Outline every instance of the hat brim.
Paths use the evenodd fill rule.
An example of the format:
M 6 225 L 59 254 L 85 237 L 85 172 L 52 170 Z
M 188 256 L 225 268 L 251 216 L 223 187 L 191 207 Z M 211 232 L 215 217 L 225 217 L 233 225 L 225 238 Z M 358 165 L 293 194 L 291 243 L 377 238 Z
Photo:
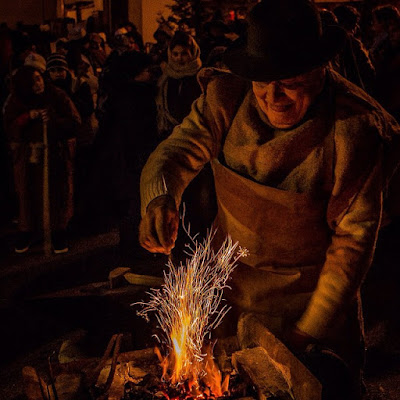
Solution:
M 335 26 L 328 26 L 325 30 L 320 40 L 317 45 L 303 52 L 295 54 L 291 54 L 283 49 L 281 57 L 273 59 L 266 57 L 259 57 L 248 53 L 246 43 L 235 49 L 229 50 L 224 54 L 224 62 L 233 73 L 246 79 L 253 81 L 261 81 L 265 82 L 290 78 L 299 75 L 326 64 L 335 57 L 343 47 L 346 39 L 346 33 L 342 28 Z

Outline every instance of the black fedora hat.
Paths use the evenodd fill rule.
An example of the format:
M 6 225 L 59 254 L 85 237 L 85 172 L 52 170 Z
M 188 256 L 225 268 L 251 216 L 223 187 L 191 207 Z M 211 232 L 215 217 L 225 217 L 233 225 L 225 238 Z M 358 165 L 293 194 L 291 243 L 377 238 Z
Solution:
M 328 63 L 339 51 L 343 47 L 346 33 L 338 26 L 329 26 L 322 31 L 320 16 L 314 2 L 310 0 L 263 0 L 253 7 L 248 16 L 247 39 L 240 45 L 234 46 L 225 53 L 224 61 L 233 73 L 253 81 L 271 81 L 294 77 Z

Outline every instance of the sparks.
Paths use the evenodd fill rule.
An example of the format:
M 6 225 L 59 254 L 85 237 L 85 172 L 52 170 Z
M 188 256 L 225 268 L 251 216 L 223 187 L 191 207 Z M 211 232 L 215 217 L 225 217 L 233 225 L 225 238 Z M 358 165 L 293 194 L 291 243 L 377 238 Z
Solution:
M 216 232 L 211 230 L 201 244 L 188 234 L 192 243 L 188 247 L 188 258 L 185 263 L 175 266 L 170 259 L 168 263 L 169 273 L 164 272 L 165 282 L 161 289 L 151 289 L 149 302 L 136 303 L 143 307 L 137 314 L 149 321 L 149 314 L 154 313 L 164 336 L 163 340 L 170 352 L 166 360 L 167 366 L 164 365 L 164 378 L 173 384 L 177 384 L 188 380 L 196 383 L 206 374 L 203 363 L 205 356 L 203 348 L 204 340 L 220 323 L 230 308 L 226 304 L 220 307 L 224 288 L 228 287 L 227 282 L 229 277 L 236 265 L 237 260 L 241 257 L 246 256 L 246 250 L 241 248 L 228 236 L 217 253 L 213 250 L 211 244 Z

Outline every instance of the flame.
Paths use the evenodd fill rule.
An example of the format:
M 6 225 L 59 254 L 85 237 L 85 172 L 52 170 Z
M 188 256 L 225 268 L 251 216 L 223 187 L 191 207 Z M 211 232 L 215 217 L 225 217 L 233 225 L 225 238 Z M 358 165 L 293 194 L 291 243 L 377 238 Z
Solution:
M 168 274 L 164 272 L 165 282 L 161 289 L 151 289 L 150 299 L 147 303 L 141 302 L 142 310 L 137 313 L 149 322 L 149 313 L 155 313 L 156 318 L 163 333 L 163 339 L 157 338 L 168 348 L 168 354 L 164 357 L 157 351 L 163 370 L 163 379 L 174 386 L 187 385 L 187 390 L 193 398 L 204 398 L 199 386 L 206 386 L 209 395 L 220 396 L 228 390 L 229 376 L 224 379 L 213 358 L 211 346 L 205 350 L 204 343 L 206 338 L 219 325 L 230 308 L 226 305 L 220 307 L 224 288 L 228 287 L 227 281 L 239 258 L 247 255 L 247 250 L 240 247 L 228 236 L 218 251 L 214 253 L 211 244 L 216 231 L 210 232 L 201 244 L 187 232 L 192 242 L 191 246 L 187 244 L 189 258 L 177 267 L 170 261 L 168 262 L 169 270 Z
M 202 379 L 202 381 L 206 387 L 210 389 L 210 394 L 212 393 L 214 396 L 219 397 L 223 396 L 224 393 L 228 392 L 229 386 L 229 380 L 230 376 L 226 375 L 224 379 L 220 370 L 213 357 L 212 348 L 211 345 L 203 361 L 205 374 Z

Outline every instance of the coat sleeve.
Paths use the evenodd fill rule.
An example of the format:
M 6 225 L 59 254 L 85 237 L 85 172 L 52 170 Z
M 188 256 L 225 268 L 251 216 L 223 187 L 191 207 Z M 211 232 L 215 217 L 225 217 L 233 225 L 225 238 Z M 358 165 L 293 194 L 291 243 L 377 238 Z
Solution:
M 203 94 L 193 102 L 190 114 L 183 120 L 182 124 L 176 126 L 172 134 L 159 145 L 149 158 L 142 172 L 141 181 L 141 211 L 144 216 L 148 203 L 156 197 L 167 193 L 173 196 L 178 207 L 180 203 L 182 194 L 189 183 L 200 171 L 204 165 L 220 153 L 224 137 L 230 126 L 239 106 L 248 90 L 248 83 L 233 75 L 224 71 L 205 68 L 199 72 L 198 78 Z
M 220 139 L 214 135 L 203 117 L 205 104 L 205 96 L 201 95 L 193 104 L 190 114 L 183 120 L 182 124 L 178 125 L 170 136 L 158 145 L 156 149 L 150 156 L 146 164 L 143 169 L 141 177 L 141 205 L 142 215 L 145 214 L 147 206 L 151 200 L 159 196 L 167 193 L 174 198 L 177 206 L 179 206 L 182 194 L 187 186 L 194 177 L 198 174 L 205 164 L 218 154 L 220 145 Z
M 305 312 L 297 324 L 301 330 L 318 339 L 324 338 L 335 325 L 335 321 L 353 302 L 372 261 L 382 212 L 382 200 L 387 177 L 385 145 L 382 139 L 386 134 L 396 136 L 400 133 L 397 125 L 390 125 L 397 130 L 390 132 L 380 132 L 389 126 L 379 115 L 372 113 L 360 125 L 358 116 L 349 121 L 344 117 L 338 124 L 338 133 L 335 138 L 336 158 L 334 170 L 334 185 L 327 213 L 327 221 L 333 233 L 331 244 L 328 250 L 318 283 Z
M 8 142 L 19 142 L 25 139 L 22 132 L 24 127 L 31 122 L 27 109 L 21 106 L 18 102 L 14 95 L 10 95 L 7 99 L 3 108 L 3 119 L 4 127 L 7 137 Z

